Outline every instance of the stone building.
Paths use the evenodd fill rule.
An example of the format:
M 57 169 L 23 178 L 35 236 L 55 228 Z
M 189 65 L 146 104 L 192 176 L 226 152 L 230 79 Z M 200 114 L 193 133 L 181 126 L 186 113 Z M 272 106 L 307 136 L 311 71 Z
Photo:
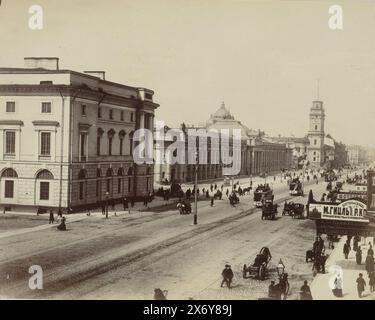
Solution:
M 134 147 L 133 132 L 139 128 L 153 128 L 154 111 L 159 106 L 153 102 L 153 91 L 147 89 L 133 87 L 105 80 L 105 73 L 92 71 L 83 73 L 59 69 L 58 58 L 25 58 L 25 68 L 0 68 L 0 151 L 0 205 L 10 210 L 21 210 L 38 207 L 69 208 L 78 209 L 105 200 L 119 199 L 125 196 L 136 198 L 141 197 L 153 189 L 153 165 L 136 165 L 133 160 L 132 151 Z
M 292 155 L 291 150 L 283 144 L 275 143 L 266 138 L 258 131 L 250 129 L 239 121 L 235 119 L 223 103 L 215 113 L 211 115 L 205 126 L 196 127 L 194 126 L 184 126 L 184 130 L 193 129 L 199 129 L 203 130 L 202 132 L 213 130 L 219 131 L 225 129 L 229 134 L 229 141 L 232 141 L 234 130 L 241 132 L 241 144 L 240 171 L 237 176 L 247 176 L 263 174 L 269 174 L 279 173 L 281 169 L 290 169 L 292 162 Z M 193 181 L 195 177 L 195 165 L 187 163 L 181 164 L 168 164 L 168 162 L 163 164 L 156 164 L 155 169 L 155 181 L 158 182 L 169 181 L 167 182 L 175 181 L 180 183 Z M 217 179 L 223 177 L 223 168 L 220 149 L 218 150 L 215 143 L 208 141 L 207 146 L 207 154 L 217 153 L 220 159 L 219 164 L 210 163 L 209 161 L 205 164 L 199 164 L 198 169 L 198 181 Z M 195 150 L 189 150 L 187 138 L 185 138 L 186 143 L 185 147 L 187 154 L 194 154 Z M 166 149 L 174 141 L 170 140 L 165 142 Z M 229 144 L 232 149 L 233 145 L 231 142 Z M 172 156 L 167 153 L 167 158 Z

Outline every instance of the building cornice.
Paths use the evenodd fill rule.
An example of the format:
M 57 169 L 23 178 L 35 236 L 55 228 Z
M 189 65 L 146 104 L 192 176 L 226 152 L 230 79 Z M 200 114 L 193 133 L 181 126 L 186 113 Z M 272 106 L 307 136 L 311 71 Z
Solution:
M 97 90 L 94 90 L 87 87 L 79 86 L 46 84 L 40 85 L 37 84 L 33 85 L 26 85 L 12 84 L 10 85 L 0 85 L 0 96 L 62 96 L 60 95 L 71 97 L 86 99 L 99 103 L 99 102 L 104 103 L 121 106 L 131 107 L 140 109 L 153 110 L 160 106 L 153 102 L 147 101 L 143 101 L 135 97 L 128 97 L 120 96 Z

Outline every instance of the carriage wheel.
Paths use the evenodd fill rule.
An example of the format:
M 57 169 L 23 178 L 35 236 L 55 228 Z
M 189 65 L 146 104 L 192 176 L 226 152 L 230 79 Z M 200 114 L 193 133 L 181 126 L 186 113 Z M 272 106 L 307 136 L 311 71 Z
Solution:
M 266 275 L 266 272 L 264 264 L 263 264 L 261 265 L 260 265 L 258 273 L 259 278 L 262 280 L 264 280 Z
M 243 278 L 245 279 L 246 278 L 247 268 L 246 264 L 244 264 L 243 269 Z

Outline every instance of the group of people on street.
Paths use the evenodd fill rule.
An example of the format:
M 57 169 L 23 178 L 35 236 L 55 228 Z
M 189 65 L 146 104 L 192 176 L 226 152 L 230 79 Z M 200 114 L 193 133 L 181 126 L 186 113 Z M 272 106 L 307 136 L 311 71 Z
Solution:
M 375 272 L 374 251 L 371 242 L 368 243 L 369 246 L 365 262 L 365 268 L 368 276 L 369 282 L 370 292 L 375 292 Z M 357 266 L 362 264 L 362 250 L 359 244 L 361 241 L 361 237 L 357 236 L 354 236 L 353 241 L 353 249 L 356 253 L 355 254 Z M 366 286 L 366 282 L 363 276 L 363 273 L 359 273 L 357 280 L 356 279 L 358 296 L 361 299 Z M 351 245 L 350 245 L 352 237 L 348 235 L 348 238 L 344 244 L 343 251 L 345 259 L 348 259 L 349 254 L 351 250 Z

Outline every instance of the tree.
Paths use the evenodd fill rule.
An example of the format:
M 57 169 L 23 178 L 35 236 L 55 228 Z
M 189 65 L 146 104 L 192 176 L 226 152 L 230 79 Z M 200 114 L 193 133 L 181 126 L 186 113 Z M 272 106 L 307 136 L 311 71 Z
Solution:
M 335 154 L 334 159 L 332 162 L 332 168 L 340 168 L 344 166 L 348 163 L 348 156 L 346 148 L 346 145 L 341 142 L 334 141 L 335 147 Z

